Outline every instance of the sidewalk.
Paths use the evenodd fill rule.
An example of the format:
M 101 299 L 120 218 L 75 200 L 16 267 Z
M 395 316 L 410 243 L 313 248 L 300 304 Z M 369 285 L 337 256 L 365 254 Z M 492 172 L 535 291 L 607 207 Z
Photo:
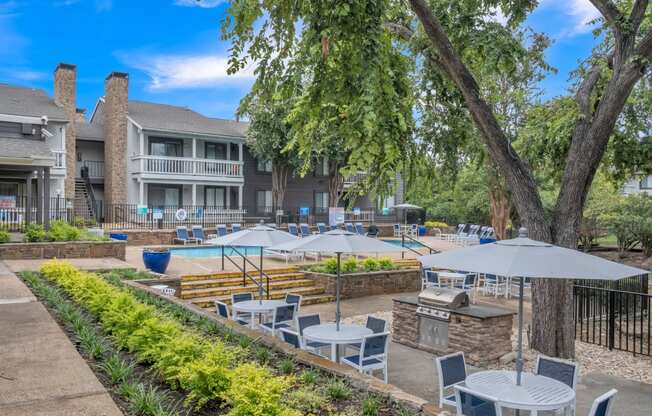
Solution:
M 4 416 L 28 415 L 33 416 L 61 416 L 90 415 L 116 416 L 123 415 L 100 382 L 43 305 L 37 301 L 29 289 L 0 260 L 0 345 L 0 414 Z

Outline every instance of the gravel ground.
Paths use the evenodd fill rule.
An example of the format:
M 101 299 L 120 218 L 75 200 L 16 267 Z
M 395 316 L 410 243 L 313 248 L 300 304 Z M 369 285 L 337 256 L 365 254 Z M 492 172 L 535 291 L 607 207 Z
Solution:
M 618 351 L 612 351 L 596 345 L 576 341 L 576 360 L 580 366 L 580 374 L 600 373 L 642 383 L 652 384 L 652 357 L 640 356 L 635 356 L 631 353 Z M 524 350 L 525 370 L 533 371 L 538 352 L 527 348 L 527 337 L 524 338 L 526 345 Z M 392 317 L 392 311 L 379 311 L 371 315 L 388 321 L 388 330 L 391 331 Z M 364 325 L 368 315 L 358 315 L 343 319 L 343 322 Z M 514 369 L 514 362 L 498 363 L 491 368 Z M 515 351 L 517 340 L 517 328 L 513 330 L 512 341 Z

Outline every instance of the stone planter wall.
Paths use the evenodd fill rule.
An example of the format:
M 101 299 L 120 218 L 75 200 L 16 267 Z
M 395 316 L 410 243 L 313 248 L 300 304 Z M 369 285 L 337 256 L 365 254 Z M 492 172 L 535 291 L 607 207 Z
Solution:
M 105 233 L 107 236 L 111 233 L 123 233 L 128 235 L 127 245 L 131 246 L 152 245 L 169 245 L 173 244 L 173 240 L 176 236 L 176 230 L 112 230 Z
M 0 244 L 0 259 L 7 260 L 38 259 L 42 259 L 57 258 L 61 259 L 68 258 L 105 258 L 110 257 L 125 260 L 125 253 L 126 245 L 124 241 L 74 241 L 70 242 L 49 242 L 27 243 L 18 243 Z
M 341 278 L 340 294 L 343 299 L 385 294 L 409 292 L 415 292 L 421 290 L 421 284 L 420 271 L 417 269 L 405 269 L 405 270 L 366 272 L 349 274 L 343 274 Z M 336 275 L 322 273 L 306 272 L 306 278 L 314 280 L 321 286 L 325 288 L 326 293 L 334 296 L 336 291 Z

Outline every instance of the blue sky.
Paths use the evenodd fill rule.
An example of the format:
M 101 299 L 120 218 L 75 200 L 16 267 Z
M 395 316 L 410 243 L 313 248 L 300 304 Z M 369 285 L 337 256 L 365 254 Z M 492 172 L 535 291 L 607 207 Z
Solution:
M 78 75 L 78 106 L 91 111 L 98 97 L 103 94 L 103 80 L 113 70 L 128 72 L 130 76 L 130 98 L 186 106 L 211 116 L 232 118 L 239 100 L 250 88 L 252 81 L 252 68 L 236 76 L 226 76 L 227 44 L 219 39 L 219 24 L 228 5 L 223 0 L 203 0 L 199 6 L 194 0 L 14 0 L 0 0 L 0 82 L 44 88 L 52 94 L 54 67 L 60 62 L 77 64 Z M 546 97 L 562 94 L 568 86 L 568 73 L 589 54 L 594 42 L 587 23 L 598 14 L 588 0 L 541 0 L 539 6 L 529 18 L 527 23 L 536 30 L 546 33 L 555 41 L 547 54 L 549 63 L 559 69 L 559 73 L 549 77 L 541 83 Z

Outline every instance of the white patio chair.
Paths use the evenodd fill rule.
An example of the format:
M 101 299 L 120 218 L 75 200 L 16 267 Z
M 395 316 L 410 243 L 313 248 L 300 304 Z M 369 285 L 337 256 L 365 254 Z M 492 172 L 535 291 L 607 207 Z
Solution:
M 283 328 L 290 329 L 296 327 L 295 305 L 292 304 L 288 305 L 284 305 L 276 307 L 273 312 L 271 321 L 263 323 L 259 326 L 260 329 L 271 334 L 271 335 L 276 336 L 279 329 Z
M 545 376 L 561 382 L 565 384 L 574 390 L 576 389 L 579 373 L 579 368 L 577 363 L 555 358 L 538 355 L 535 367 L 535 374 Z M 576 403 L 574 401 L 571 406 L 572 413 L 575 414 Z M 561 410 L 556 413 L 562 413 Z
M 589 412 L 587 416 L 611 416 L 612 412 L 613 404 L 615 400 L 615 395 L 619 392 L 615 389 L 613 389 L 595 399 Z
M 502 410 L 497 399 L 470 389 L 461 385 L 454 385 L 456 408 L 456 412 L 458 416 L 474 416 L 478 415 L 487 416 L 502 416 Z
M 388 381 L 388 353 L 390 337 L 389 331 L 377 334 L 372 334 L 364 337 L 361 344 L 360 352 L 357 354 L 346 356 L 341 359 L 342 363 L 357 369 L 362 373 L 372 374 L 374 370 L 383 370 L 383 379 L 386 384 Z
M 447 393 L 446 391 L 464 382 L 467 377 L 466 365 L 463 351 L 435 358 L 435 364 L 439 379 L 439 406 L 447 405 L 457 407 L 457 403 L 455 394 Z
M 217 315 L 222 317 L 228 320 L 231 320 L 232 318 L 227 304 L 223 302 L 215 300 L 216 311 Z M 233 320 L 241 325 L 248 325 L 249 323 L 250 322 L 240 319 L 233 319 Z
M 422 290 L 429 288 L 437 288 L 441 287 L 441 283 L 439 279 L 439 275 L 438 272 L 431 270 L 424 270 L 423 273 L 422 286 Z

